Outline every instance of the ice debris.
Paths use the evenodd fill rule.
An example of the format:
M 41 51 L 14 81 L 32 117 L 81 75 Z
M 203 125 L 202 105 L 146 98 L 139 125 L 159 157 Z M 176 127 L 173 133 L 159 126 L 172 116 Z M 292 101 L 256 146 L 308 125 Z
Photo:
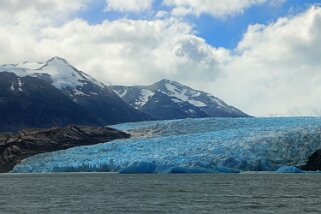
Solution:
M 275 171 L 278 173 L 302 173 L 306 172 L 296 167 L 292 166 L 283 166 L 281 167 L 277 170 Z

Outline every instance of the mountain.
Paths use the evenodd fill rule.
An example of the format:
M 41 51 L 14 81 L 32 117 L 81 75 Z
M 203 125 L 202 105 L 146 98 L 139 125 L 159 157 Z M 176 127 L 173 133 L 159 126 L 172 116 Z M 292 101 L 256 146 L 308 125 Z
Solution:
M 157 119 L 176 119 L 193 118 L 216 117 L 247 117 L 249 116 L 236 108 L 228 105 L 220 99 L 208 93 L 196 90 L 174 81 L 164 79 L 149 86 L 134 86 L 130 87 L 122 86 L 111 86 L 114 92 L 118 94 L 121 98 L 133 107 L 144 112 Z
M 18 130 L 29 127 L 43 127 L 62 126 L 73 123 L 77 124 L 100 125 L 102 124 L 99 119 L 71 100 L 57 89 L 51 85 L 39 79 L 30 76 L 20 77 L 16 76 L 14 73 L 0 72 L 0 131 L 11 131 Z
M 135 86 L 131 87 L 117 86 L 107 86 L 74 67 L 64 59 L 58 57 L 54 57 L 43 63 L 26 62 L 18 64 L 8 64 L 0 66 L 0 131 L 15 131 L 24 128 L 45 128 L 55 126 L 64 126 L 69 124 L 84 125 L 106 125 L 127 122 L 134 122 L 155 119 L 173 119 L 215 117 L 247 117 L 248 115 L 233 107 L 226 104 L 221 100 L 205 92 L 198 91 L 170 80 L 162 80 L 149 86 Z
M 53 82 L 52 83 L 55 87 L 59 89 L 68 96 L 75 102 L 87 110 L 93 113 L 102 119 L 107 124 L 113 124 L 125 122 L 133 122 L 151 119 L 147 115 L 133 108 L 125 102 L 108 87 L 92 78 L 88 75 L 72 66 L 65 60 L 58 57 L 54 57 L 41 67 L 36 70 L 40 73 L 49 74 L 52 78 Z
M 40 127 L 62 126 L 70 124 L 89 125 L 102 125 L 149 120 L 149 116 L 134 108 L 125 102 L 107 86 L 97 81 L 88 75 L 74 67 L 64 59 L 58 57 L 54 57 L 43 63 L 32 63 L 28 62 L 17 64 L 4 65 L 0 66 L 1 87 L 0 106 L 1 121 L 0 130 L 18 130 L 22 128 L 35 127 Z

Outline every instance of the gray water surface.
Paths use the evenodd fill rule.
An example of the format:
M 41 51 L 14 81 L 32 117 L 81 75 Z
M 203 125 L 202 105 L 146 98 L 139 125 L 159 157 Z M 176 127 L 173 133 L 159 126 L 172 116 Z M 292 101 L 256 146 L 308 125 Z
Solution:
M 214 213 L 227 213 L 321 213 L 321 175 L 292 174 L 201 174 L 125 175 L 102 173 L 62 173 L 60 174 L 0 174 L 0 213 L 106 213 L 110 214 L 115 213 Z

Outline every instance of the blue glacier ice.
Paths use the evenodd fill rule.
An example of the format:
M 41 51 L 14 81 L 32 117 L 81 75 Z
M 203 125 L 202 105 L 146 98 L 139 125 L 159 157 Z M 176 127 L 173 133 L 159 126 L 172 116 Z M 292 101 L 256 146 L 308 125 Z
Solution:
M 135 162 L 126 167 L 119 170 L 119 173 L 124 174 L 141 173 L 155 173 L 157 166 L 155 163 L 139 162 Z
M 283 166 L 276 170 L 277 173 L 302 173 L 306 172 L 294 166 Z
M 141 173 L 139 174 L 148 173 L 176 173 L 174 174 L 183 173 L 240 173 L 240 170 L 236 169 L 232 169 L 224 167 L 215 167 L 211 169 L 209 169 L 198 167 L 189 167 L 173 166 L 159 165 L 155 163 L 139 162 L 134 162 L 127 167 L 123 168 L 118 171 L 121 174 L 134 174 Z
M 168 121 L 159 121 L 121 124 L 112 127 L 125 131 L 132 134 L 133 138 L 89 146 L 85 146 L 54 152 L 40 154 L 26 159 L 14 168 L 12 172 L 42 172 L 89 171 L 104 171 L 117 172 L 128 167 L 134 163 L 144 163 L 152 165 L 156 168 L 154 172 L 167 172 L 174 167 L 182 167 L 177 169 L 202 169 L 210 171 L 220 171 L 217 169 L 234 169 L 256 171 L 274 171 L 283 166 L 298 166 L 304 163 L 314 151 L 321 148 L 321 118 L 207 118 L 205 119 L 191 119 Z M 141 166 L 140 170 L 144 171 Z

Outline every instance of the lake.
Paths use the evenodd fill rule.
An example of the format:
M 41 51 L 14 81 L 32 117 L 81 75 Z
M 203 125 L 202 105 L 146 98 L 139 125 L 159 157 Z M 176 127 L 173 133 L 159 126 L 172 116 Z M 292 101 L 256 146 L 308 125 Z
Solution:
M 126 175 L 107 173 L 59 173 L 55 174 L 0 174 L 0 213 L 109 213 L 191 213 L 310 213 L 320 213 L 321 207 L 321 174 L 282 174 L 264 173 L 236 174 L 154 174 Z

